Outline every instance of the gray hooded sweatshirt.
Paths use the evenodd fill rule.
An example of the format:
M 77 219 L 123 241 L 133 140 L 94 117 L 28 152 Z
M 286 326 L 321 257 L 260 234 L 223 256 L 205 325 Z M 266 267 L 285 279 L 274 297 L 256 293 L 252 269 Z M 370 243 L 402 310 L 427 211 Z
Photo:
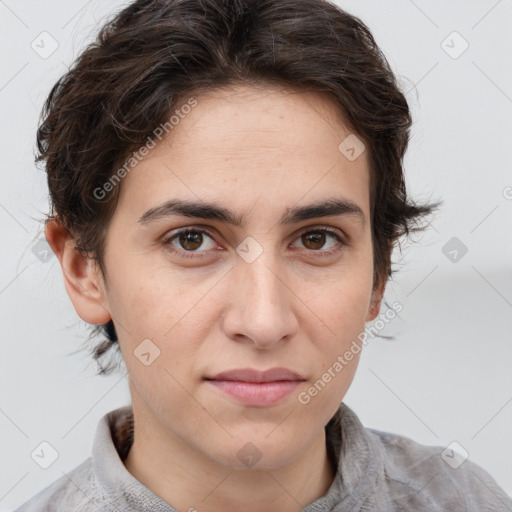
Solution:
M 303 508 L 301 512 L 419 512 L 456 511 L 473 512 L 491 511 L 512 512 L 512 500 L 484 470 L 469 460 L 464 461 L 444 447 L 427 447 L 402 436 L 365 428 L 351 409 L 343 403 L 325 428 L 329 456 L 336 469 L 335 479 L 325 494 Z M 171 505 L 165 502 L 132 476 L 123 464 L 133 441 L 133 411 L 128 405 L 110 412 L 101 419 L 96 431 L 91 457 L 73 470 L 43 490 L 14 512 L 145 512 L 178 512 Z

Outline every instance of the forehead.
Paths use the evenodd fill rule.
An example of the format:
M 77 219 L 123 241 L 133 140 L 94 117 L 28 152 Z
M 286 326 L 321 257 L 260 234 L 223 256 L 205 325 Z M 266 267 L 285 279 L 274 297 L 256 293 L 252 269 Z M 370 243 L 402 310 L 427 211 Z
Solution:
M 307 196 L 307 202 L 321 199 L 336 192 L 359 204 L 363 210 L 368 209 L 369 173 L 367 152 L 363 151 L 357 159 L 351 161 L 340 148 L 342 142 L 353 136 L 332 103 L 321 94 L 274 87 L 233 86 L 194 96 L 194 107 L 176 111 L 175 121 L 169 135 L 156 145 L 126 177 L 122 184 L 118 207 L 128 204 L 138 213 L 172 197 L 228 203 L 241 212 L 248 209 L 258 207 L 269 212 L 268 208 L 296 203 Z
M 269 152 L 289 154 L 289 149 L 295 147 L 302 153 L 309 151 L 329 133 L 336 139 L 346 137 L 350 132 L 343 122 L 335 104 L 319 93 L 308 92 L 276 86 L 247 86 L 237 85 L 213 90 L 194 98 L 198 104 L 172 129 L 166 142 L 179 150 L 182 145 L 191 148 L 203 149 L 210 144 L 211 155 L 229 152 L 226 156 L 230 158 L 243 158 L 245 150 L 252 156 L 260 150 L 264 153 Z

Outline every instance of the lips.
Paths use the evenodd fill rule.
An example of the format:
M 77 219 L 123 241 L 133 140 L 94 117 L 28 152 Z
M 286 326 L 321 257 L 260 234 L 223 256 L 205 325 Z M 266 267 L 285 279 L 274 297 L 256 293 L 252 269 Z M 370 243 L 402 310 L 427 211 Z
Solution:
M 210 378 L 206 378 L 207 383 L 231 398 L 248 406 L 263 407 L 276 404 L 281 401 L 293 392 L 305 379 L 296 372 L 283 368 L 274 368 L 264 371 L 248 368 L 244 368 L 222 372 Z
M 280 381 L 300 381 L 305 380 L 296 372 L 283 368 L 274 368 L 264 371 L 248 368 L 242 368 L 219 373 L 213 377 L 207 380 L 238 381 L 258 383 Z

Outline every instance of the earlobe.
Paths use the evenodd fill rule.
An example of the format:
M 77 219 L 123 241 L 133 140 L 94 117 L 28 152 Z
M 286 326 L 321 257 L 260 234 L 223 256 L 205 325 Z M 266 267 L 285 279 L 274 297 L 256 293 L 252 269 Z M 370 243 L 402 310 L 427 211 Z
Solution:
M 383 298 L 385 287 L 385 282 L 384 284 L 375 288 L 372 293 L 372 296 L 367 316 L 365 321 L 368 322 L 374 320 L 378 315 L 380 311 L 380 306 Z
M 107 305 L 105 292 L 99 269 L 95 261 L 77 250 L 75 239 L 57 218 L 51 218 L 46 222 L 45 231 L 46 239 L 59 261 L 61 266 L 66 290 L 78 315 L 88 323 L 99 325 L 108 322 L 111 318 Z

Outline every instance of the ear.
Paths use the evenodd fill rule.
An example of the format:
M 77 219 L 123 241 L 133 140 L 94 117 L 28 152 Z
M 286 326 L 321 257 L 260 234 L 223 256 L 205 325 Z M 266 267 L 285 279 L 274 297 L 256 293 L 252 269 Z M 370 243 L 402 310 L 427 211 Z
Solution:
M 368 312 L 366 319 L 366 322 L 372 321 L 376 318 L 379 313 L 382 300 L 384 294 L 385 288 L 386 283 L 384 281 L 382 284 L 375 286 L 373 290 Z
M 45 229 L 46 239 L 60 263 L 63 273 L 65 288 L 78 315 L 87 323 L 99 325 L 107 322 L 112 318 L 108 310 L 104 285 L 99 268 L 95 261 L 78 251 L 74 237 L 62 224 L 58 218 L 53 217 L 46 222 Z

